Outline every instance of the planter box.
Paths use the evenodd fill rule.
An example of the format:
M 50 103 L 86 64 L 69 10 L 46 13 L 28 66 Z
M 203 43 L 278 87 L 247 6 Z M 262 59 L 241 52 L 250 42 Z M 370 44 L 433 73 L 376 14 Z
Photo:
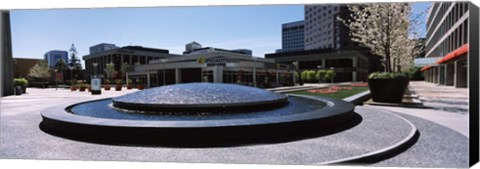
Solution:
M 401 103 L 403 98 L 403 96 L 407 88 L 409 83 L 409 79 L 405 78 L 400 78 L 396 79 L 370 79 L 368 80 L 368 84 L 370 91 L 371 92 L 373 101 L 378 102 L 397 103 Z
M 111 86 L 109 85 L 105 85 L 104 88 L 106 90 L 110 90 Z
M 115 88 L 116 91 L 121 91 L 122 89 L 122 85 L 116 85 Z

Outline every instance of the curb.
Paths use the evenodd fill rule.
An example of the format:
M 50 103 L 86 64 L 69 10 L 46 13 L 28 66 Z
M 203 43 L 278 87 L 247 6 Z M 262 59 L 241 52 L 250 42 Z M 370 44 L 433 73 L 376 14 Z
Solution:
M 371 98 L 371 94 L 369 90 L 366 91 L 343 99 L 343 101 L 345 101 L 353 103 L 355 105 L 363 105 L 363 102 Z
M 381 110 L 377 110 L 379 111 L 393 115 L 401 119 L 410 125 L 411 129 L 412 128 L 408 136 L 403 139 L 395 144 L 385 148 L 375 151 L 361 155 L 346 158 L 330 161 L 319 163 L 319 165 L 346 164 L 362 164 L 373 163 L 381 161 L 392 157 L 401 153 L 405 151 L 416 143 L 420 136 L 420 133 L 413 123 L 402 117 L 394 113 Z

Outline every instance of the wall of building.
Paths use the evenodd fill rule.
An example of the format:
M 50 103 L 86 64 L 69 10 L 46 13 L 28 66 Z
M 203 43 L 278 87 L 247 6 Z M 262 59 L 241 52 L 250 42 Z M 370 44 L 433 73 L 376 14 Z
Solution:
M 44 60 L 40 59 L 22 58 L 14 58 L 13 71 L 13 76 L 16 78 L 22 77 L 26 78 L 28 75 L 31 68 L 36 64 Z
M 469 27 L 469 16 L 470 14 L 468 2 L 434 2 L 432 8 L 432 9 L 428 16 L 427 25 L 426 50 L 426 57 L 431 58 L 438 57 L 445 58 L 449 55 L 455 55 L 455 57 L 446 61 L 438 62 L 431 70 L 427 70 L 426 74 L 432 76 L 430 80 L 426 80 L 441 85 L 445 85 L 459 87 L 468 87 L 468 59 Z M 452 54 L 460 51 L 466 47 L 467 49 L 467 53 L 457 54 Z
M 58 61 L 59 59 L 63 59 L 66 64 L 68 65 L 69 61 L 68 56 L 68 52 L 66 51 L 55 50 L 47 52 L 44 56 L 44 58 L 47 62 L 49 66 L 50 67 L 54 67 Z
M 302 21 L 298 21 L 284 24 L 282 24 L 282 47 L 281 52 L 286 52 L 299 51 L 304 50 L 305 45 L 304 44 L 304 32 L 305 34 L 304 28 L 305 27 L 303 19 Z

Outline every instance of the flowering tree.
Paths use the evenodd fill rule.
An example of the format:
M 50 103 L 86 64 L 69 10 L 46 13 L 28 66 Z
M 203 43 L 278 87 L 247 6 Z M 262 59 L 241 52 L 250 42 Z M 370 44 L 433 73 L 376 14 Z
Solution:
M 45 80 L 51 76 L 50 71 L 50 69 L 46 61 L 42 61 L 36 64 L 29 70 L 29 74 L 28 75 L 32 77 L 41 79 L 42 81 L 42 87 L 45 88 Z
M 412 16 L 411 8 L 408 3 L 374 3 L 376 4 L 356 5 L 349 5 L 349 9 L 352 13 L 351 18 L 347 19 L 339 18 L 350 30 L 351 40 L 370 49 L 372 53 L 383 57 L 382 61 L 386 72 L 392 72 L 401 71 L 407 69 L 411 66 L 413 59 L 420 51 L 418 48 L 420 42 L 417 40 L 418 34 L 415 27 L 420 23 L 418 19 L 420 15 L 416 16 Z

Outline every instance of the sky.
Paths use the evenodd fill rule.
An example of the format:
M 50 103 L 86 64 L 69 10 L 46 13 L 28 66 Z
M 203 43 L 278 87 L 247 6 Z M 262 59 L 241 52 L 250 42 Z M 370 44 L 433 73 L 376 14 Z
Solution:
M 281 24 L 301 20 L 304 16 L 304 5 L 263 5 L 261 6 L 222 6 L 200 7 L 167 7 L 145 8 L 106 8 L 84 9 L 53 9 L 31 10 L 12 10 L 10 14 L 11 18 L 12 40 L 13 56 L 25 58 L 42 58 L 45 53 L 50 50 L 64 50 L 68 51 L 71 45 L 75 44 L 79 57 L 89 54 L 89 47 L 101 43 L 112 43 L 119 46 L 135 45 L 154 48 L 169 49 L 170 53 L 181 54 L 185 48 L 185 44 L 195 41 L 205 46 L 227 49 L 251 49 L 254 56 L 263 57 L 267 53 L 272 53 L 281 48 Z M 426 12 L 431 3 L 413 3 L 413 13 Z M 418 26 L 420 32 L 425 32 L 425 26 Z M 426 19 L 426 13 L 421 20 Z

